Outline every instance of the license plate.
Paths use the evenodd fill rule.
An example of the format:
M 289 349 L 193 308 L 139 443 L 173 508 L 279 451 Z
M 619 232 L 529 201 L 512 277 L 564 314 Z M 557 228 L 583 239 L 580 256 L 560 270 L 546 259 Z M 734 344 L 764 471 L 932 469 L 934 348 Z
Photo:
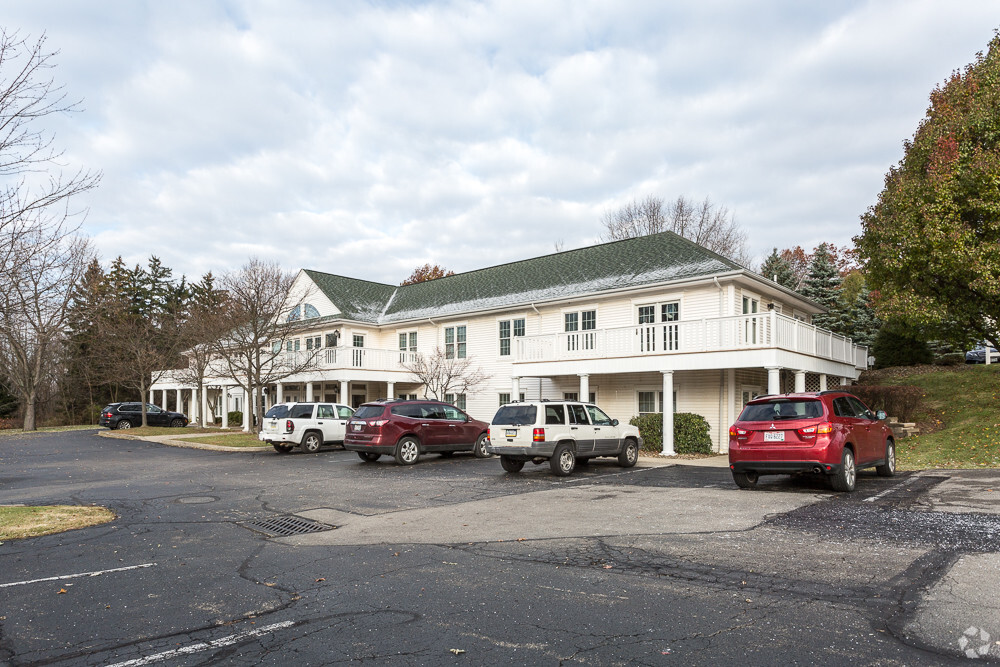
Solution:
M 356 423 L 352 425 L 355 432 L 358 432 L 362 430 L 363 426 L 362 424 Z
M 784 431 L 765 431 L 764 434 L 764 438 L 763 438 L 765 442 L 781 442 L 785 441 L 785 435 Z
M 272 430 L 277 428 L 277 422 L 276 420 L 272 420 L 269 424 L 269 428 L 272 429 Z
M 517 430 L 515 429 L 506 429 L 505 432 L 505 437 L 515 437 L 517 434 Z

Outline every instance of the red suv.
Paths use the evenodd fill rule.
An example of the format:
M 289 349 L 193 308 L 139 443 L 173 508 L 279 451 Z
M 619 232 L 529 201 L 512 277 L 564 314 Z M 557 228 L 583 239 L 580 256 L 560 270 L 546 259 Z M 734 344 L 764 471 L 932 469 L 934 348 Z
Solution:
M 458 451 L 472 451 L 477 458 L 485 458 L 490 456 L 486 449 L 489 424 L 475 419 L 451 404 L 428 400 L 382 400 L 363 404 L 348 421 L 344 444 L 345 449 L 357 452 L 362 461 L 376 461 L 382 454 L 393 455 L 399 465 L 410 465 L 416 462 L 421 453 L 436 452 L 446 456 Z
M 856 396 L 840 391 L 819 392 L 762 396 L 747 403 L 735 424 L 730 427 L 729 462 L 735 483 L 742 488 L 753 488 L 760 475 L 814 473 L 828 475 L 834 490 L 850 492 L 855 488 L 857 469 L 875 467 L 879 476 L 892 476 L 895 471 L 895 452 L 892 432 L 882 421 L 887 416 L 881 411 L 874 415 Z

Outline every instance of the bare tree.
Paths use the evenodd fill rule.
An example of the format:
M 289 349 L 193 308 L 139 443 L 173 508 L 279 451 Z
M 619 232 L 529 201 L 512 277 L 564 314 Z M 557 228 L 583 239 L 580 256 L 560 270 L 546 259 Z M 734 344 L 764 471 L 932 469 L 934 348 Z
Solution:
M 281 341 L 302 322 L 285 323 L 280 316 L 288 310 L 290 293 L 295 275 L 282 271 L 277 264 L 252 257 L 246 265 L 222 278 L 221 287 L 226 292 L 228 307 L 222 311 L 219 325 L 226 333 L 212 342 L 213 364 L 224 376 L 231 378 L 246 392 L 248 408 L 252 400 L 255 423 L 260 424 L 262 417 L 259 400 L 252 399 L 261 388 L 290 376 L 318 368 L 322 350 L 286 351 Z M 309 295 L 299 295 L 304 301 Z
M 443 400 L 446 394 L 469 394 L 486 382 L 488 376 L 480 367 L 473 367 L 471 358 L 451 358 L 440 348 L 436 348 L 430 355 L 417 354 L 412 361 L 402 363 L 403 367 L 414 375 L 425 386 L 425 396 L 438 400 Z
M 609 241 L 628 239 L 666 231 L 672 231 L 744 266 L 749 266 L 753 259 L 747 247 L 747 232 L 735 221 L 735 217 L 723 206 L 717 206 L 707 197 L 699 205 L 681 196 L 668 207 L 662 198 L 649 195 L 644 199 L 632 201 L 612 211 L 607 211 L 601 219 L 605 229 L 604 240 Z
M 23 429 L 36 430 L 36 403 L 39 393 L 52 378 L 52 370 L 61 358 L 61 343 L 65 330 L 68 305 L 73 286 L 83 273 L 91 256 L 89 242 L 78 237 L 65 236 L 56 242 L 50 237 L 52 231 L 38 226 L 23 231 L 20 237 L 8 241 L 22 254 L 14 272 L 10 266 L 4 272 L 0 293 L 0 366 L 9 386 L 18 397 L 24 412 Z
M 0 29 L 0 208 L 0 365 L 0 371 L 23 404 L 25 430 L 35 430 L 35 403 L 43 384 L 49 380 L 59 341 L 64 332 L 70 294 L 91 256 L 89 243 L 75 236 L 77 214 L 70 209 L 70 198 L 95 188 L 101 175 L 81 170 L 66 178 L 58 161 L 62 153 L 54 148 L 52 135 L 38 124 L 48 116 L 75 110 L 77 105 L 67 102 L 61 88 L 46 74 L 56 53 L 44 50 L 45 35 L 33 42 Z
M 184 342 L 176 328 L 149 314 L 139 314 L 130 309 L 122 298 L 111 302 L 104 317 L 100 319 L 98 330 L 104 342 L 104 350 L 108 357 L 109 370 L 122 386 L 136 390 L 140 397 L 142 419 L 141 426 L 147 426 L 146 402 L 150 387 L 168 374 L 172 373 L 171 369 L 177 365 Z

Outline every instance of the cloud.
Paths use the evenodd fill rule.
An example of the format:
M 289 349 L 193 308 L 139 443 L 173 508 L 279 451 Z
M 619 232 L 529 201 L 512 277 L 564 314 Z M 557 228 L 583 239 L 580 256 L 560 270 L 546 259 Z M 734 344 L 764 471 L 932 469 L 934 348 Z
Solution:
M 179 275 L 221 274 L 255 255 L 278 260 L 288 271 L 303 267 L 396 284 L 425 261 L 464 271 L 592 243 L 600 237 L 602 213 L 636 196 L 712 198 L 748 229 L 754 251 L 831 241 L 843 246 L 859 231 L 858 216 L 876 199 L 885 173 L 922 117 L 931 88 L 986 46 L 998 19 L 992 2 L 967 0 L 944 4 L 930 0 L 809 3 L 775 0 L 750 4 L 726 2 L 378 2 L 374 3 L 276 2 L 77 3 L 70 0 L 13 0 L 5 5 L 8 25 L 36 35 L 45 30 L 60 54 L 55 75 L 71 96 L 85 98 L 85 112 L 58 119 L 54 128 L 68 163 L 104 170 L 103 186 L 87 197 L 87 227 L 106 261 L 121 253 L 131 264 L 156 254 Z

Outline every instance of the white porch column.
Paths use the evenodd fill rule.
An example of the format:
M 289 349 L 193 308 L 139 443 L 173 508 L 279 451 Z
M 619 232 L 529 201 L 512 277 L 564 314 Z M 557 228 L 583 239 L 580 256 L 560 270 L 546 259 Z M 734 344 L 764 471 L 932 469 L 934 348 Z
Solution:
M 736 405 L 735 370 L 731 368 L 726 371 L 727 376 L 726 381 L 727 386 L 726 391 L 727 400 L 726 415 L 726 427 L 733 424 L 736 420 Z M 724 433 L 720 433 L 720 453 L 728 451 L 729 440 L 728 437 L 728 432 Z
M 339 395 L 341 403 L 347 405 L 351 405 L 351 398 L 349 395 L 349 384 L 347 380 L 340 380 L 340 393 Z
M 827 391 L 827 374 L 819 374 L 819 387 L 820 391 Z
M 589 374 L 579 374 L 580 381 L 579 394 L 580 400 L 584 402 L 589 402 Z
M 185 412 L 182 408 L 181 396 L 182 390 L 178 388 L 175 391 L 175 396 L 176 412 Z
M 221 417 L 221 425 L 223 429 L 228 428 L 228 418 L 229 396 L 229 386 L 224 384 L 221 387 L 220 407 Z
M 189 421 L 192 422 L 200 423 L 199 415 L 198 394 L 197 388 L 191 388 L 190 393 L 190 410 Z
M 314 400 L 313 393 L 313 383 L 310 381 L 305 384 L 305 388 L 306 394 L 305 402 L 311 402 Z
M 151 388 L 149 391 L 149 397 L 148 402 L 151 404 L 155 404 L 154 395 L 154 390 Z
M 511 401 L 516 402 L 520 400 L 520 387 L 519 385 L 520 377 L 512 377 L 511 392 Z
M 767 393 L 773 395 L 781 393 L 780 388 L 780 373 L 781 367 L 767 367 L 766 369 L 768 373 L 768 389 Z
M 276 388 L 276 392 L 275 403 L 284 403 L 284 394 L 283 383 L 279 382 L 275 384 Z
M 662 434 L 663 448 L 661 454 L 665 456 L 671 456 L 675 455 L 674 445 L 673 422 L 673 371 L 662 371 L 663 409 L 663 426 Z
M 851 378 L 845 376 L 841 378 L 841 384 L 844 386 L 849 386 L 852 382 Z
M 167 390 L 162 388 L 161 393 L 161 403 L 160 407 L 165 411 L 167 410 Z
M 795 385 L 794 392 L 799 393 L 805 392 L 805 380 L 806 372 L 803 370 L 796 370 L 794 373 L 795 381 Z
M 387 381 L 387 394 L 386 398 L 391 399 L 395 398 L 394 382 Z

